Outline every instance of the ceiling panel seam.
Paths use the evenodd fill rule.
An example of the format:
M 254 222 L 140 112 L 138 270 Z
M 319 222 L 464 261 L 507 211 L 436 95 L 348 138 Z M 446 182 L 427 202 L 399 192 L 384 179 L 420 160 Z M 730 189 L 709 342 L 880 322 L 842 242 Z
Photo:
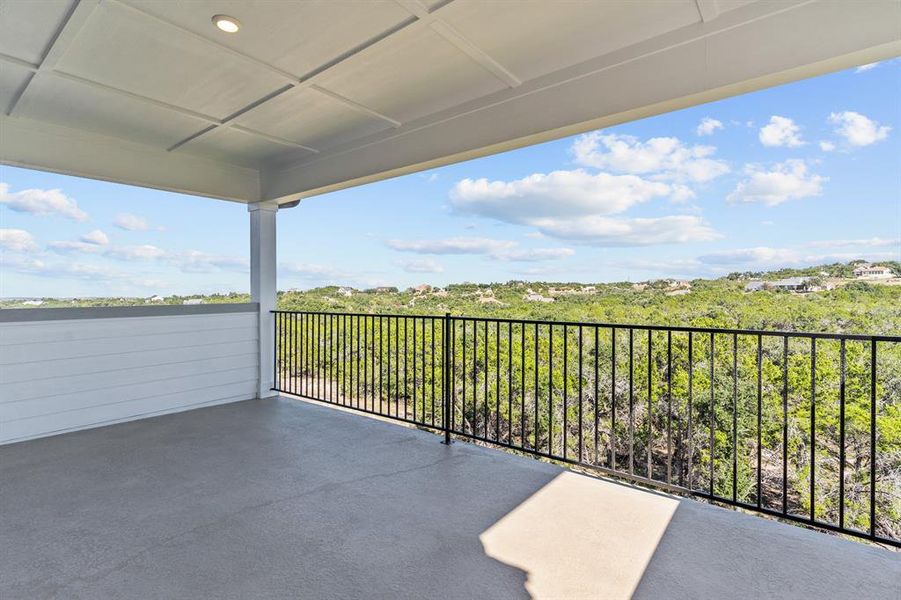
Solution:
M 27 93 L 35 77 L 44 72 L 51 70 L 62 57 L 77 34 L 79 30 L 83 27 L 99 4 L 99 0 L 75 0 L 74 4 L 55 33 L 50 40 L 42 58 L 31 75 L 11 101 L 5 113 L 9 116 L 13 116 L 22 99 Z

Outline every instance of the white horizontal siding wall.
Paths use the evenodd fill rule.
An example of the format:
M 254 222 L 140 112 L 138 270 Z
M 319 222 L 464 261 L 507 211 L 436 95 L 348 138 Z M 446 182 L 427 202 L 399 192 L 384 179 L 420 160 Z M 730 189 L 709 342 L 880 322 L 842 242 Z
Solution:
M 255 398 L 259 379 L 258 312 L 255 304 L 188 307 L 150 307 L 81 309 L 30 309 L 26 311 L 0 311 L 0 444 L 211 405 Z

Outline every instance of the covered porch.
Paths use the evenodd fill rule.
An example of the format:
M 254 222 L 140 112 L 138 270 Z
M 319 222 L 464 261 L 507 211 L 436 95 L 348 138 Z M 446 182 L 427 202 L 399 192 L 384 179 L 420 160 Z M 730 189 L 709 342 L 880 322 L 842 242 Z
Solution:
M 286 396 L 312 376 L 293 367 L 310 356 L 278 335 L 313 335 L 277 314 L 277 216 L 307 197 L 567 136 L 901 55 L 901 4 L 894 0 L 690 0 L 504 3 L 459 0 L 376 2 L 147 2 L 139 0 L 4 1 L 0 20 L 0 163 L 247 204 L 251 302 L 241 305 L 4 310 L 0 315 L 0 598 L 168 598 L 413 598 L 836 597 L 896 598 L 901 587 L 901 559 L 888 550 L 630 485 L 574 473 L 551 464 L 468 443 L 442 444 L 434 433 Z M 877 352 L 901 339 L 865 335 L 854 340 L 871 376 L 867 397 L 869 463 L 855 470 L 860 477 L 876 471 L 876 382 L 898 379 L 898 370 L 877 369 Z M 435 426 L 435 397 L 446 403 L 444 433 L 479 439 L 471 424 L 454 425 L 452 356 L 445 341 L 432 354 L 430 425 Z M 881 542 L 876 516 L 886 515 L 874 475 L 857 493 L 871 518 L 852 533 L 840 519 L 830 528 Z M 669 331 L 659 323 L 664 340 L 709 333 L 709 364 L 737 356 L 737 338 L 762 332 Z M 569 460 L 568 430 L 541 438 L 536 416 L 533 454 Z M 646 481 L 672 483 L 668 426 L 665 457 L 648 445 Z M 371 328 L 389 315 L 363 315 L 363 405 L 375 354 Z M 543 323 L 541 349 L 552 354 L 554 330 L 565 345 L 578 332 L 580 366 L 583 324 Z M 532 388 L 565 405 L 575 396 L 552 375 Z M 449 317 L 429 334 L 470 334 L 475 349 L 475 322 Z M 494 320 L 493 336 L 521 334 L 520 351 L 532 329 Z M 613 355 L 630 334 L 631 324 L 607 326 Z M 788 518 L 786 461 L 783 457 L 781 513 Z M 610 376 L 613 421 L 617 420 L 617 378 Z M 598 404 L 594 400 L 594 456 L 598 454 Z M 837 501 L 844 507 L 844 454 Z M 435 395 L 435 356 L 444 378 Z M 231 18 L 233 31 L 216 28 L 221 16 Z M 611 464 L 624 453 L 611 441 Z M 531 438 L 519 427 L 520 452 Z M 733 466 L 731 502 L 738 502 Z M 816 523 L 813 507 L 800 521 Z

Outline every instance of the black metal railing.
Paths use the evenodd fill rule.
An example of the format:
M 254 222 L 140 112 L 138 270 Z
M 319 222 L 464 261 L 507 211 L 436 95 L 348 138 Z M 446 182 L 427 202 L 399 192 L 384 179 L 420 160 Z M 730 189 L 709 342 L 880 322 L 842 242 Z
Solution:
M 901 337 L 544 321 L 453 316 L 395 315 L 275 311 L 275 387 L 278 391 L 416 424 L 453 436 L 464 437 L 568 463 L 586 466 L 629 479 L 896 546 L 901 546 Z

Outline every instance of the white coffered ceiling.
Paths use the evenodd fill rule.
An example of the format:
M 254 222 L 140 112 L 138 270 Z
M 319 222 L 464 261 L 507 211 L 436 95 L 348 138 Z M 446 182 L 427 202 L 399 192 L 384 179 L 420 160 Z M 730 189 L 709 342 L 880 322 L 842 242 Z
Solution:
M 284 201 L 558 137 L 833 70 L 901 54 L 901 0 L 303 0 L 0 0 L 0 162 L 245 202 L 274 199 Z M 236 17 L 242 25 L 238 34 L 223 34 L 210 21 L 215 13 Z

